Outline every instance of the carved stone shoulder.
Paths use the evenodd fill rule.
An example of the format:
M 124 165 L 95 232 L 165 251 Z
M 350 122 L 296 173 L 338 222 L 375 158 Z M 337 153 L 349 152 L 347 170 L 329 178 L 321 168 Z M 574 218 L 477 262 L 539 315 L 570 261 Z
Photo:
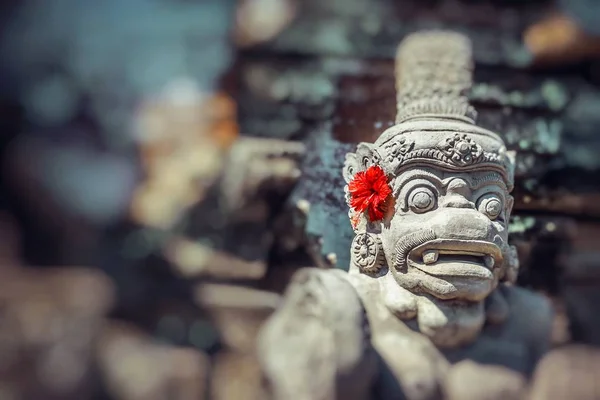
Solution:
M 258 355 L 269 397 L 275 399 L 369 399 L 368 391 L 375 373 L 375 356 L 371 349 L 368 322 L 360 299 L 355 290 L 346 278 L 346 273 L 339 270 L 320 270 L 313 268 L 299 270 L 292 279 L 281 306 L 263 327 L 258 340 Z

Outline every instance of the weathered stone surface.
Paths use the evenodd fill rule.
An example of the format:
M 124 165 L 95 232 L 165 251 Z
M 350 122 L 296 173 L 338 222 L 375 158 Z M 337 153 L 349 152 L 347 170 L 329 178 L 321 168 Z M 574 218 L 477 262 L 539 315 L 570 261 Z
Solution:
M 491 2 L 481 3 L 477 2 L 429 1 L 407 1 L 399 2 L 358 0 L 349 2 L 337 1 L 323 3 L 315 0 L 303 1 L 303 13 L 285 30 L 271 42 L 258 47 L 261 51 L 288 52 L 316 55 L 357 56 L 367 58 L 393 58 L 397 44 L 405 35 L 416 30 L 441 28 L 456 30 L 469 34 L 474 38 L 474 56 L 478 62 L 494 65 L 508 65 L 524 66 L 530 62 L 530 56 L 521 43 L 519 35 L 526 25 L 545 11 L 544 2 L 513 3 L 507 6 Z
M 222 251 L 217 251 L 207 246 L 185 238 L 174 238 L 166 242 L 164 248 L 164 252 L 167 259 L 178 274 L 188 279 L 203 278 L 217 278 L 229 280 L 242 279 L 259 279 L 264 276 L 267 268 L 265 260 L 251 261 L 244 260 Z
M 182 217 L 191 206 L 203 200 L 223 169 L 228 149 L 237 137 L 238 128 L 235 122 L 235 106 L 230 98 L 224 94 L 210 95 L 199 90 L 193 80 L 183 80 L 170 83 L 157 97 L 142 101 L 134 122 L 144 175 L 144 180 L 138 184 L 132 199 L 130 210 L 132 218 L 140 224 L 161 229 L 172 229 L 174 224 Z
M 600 215 L 595 199 L 598 191 L 588 183 L 598 180 L 600 167 L 594 155 L 600 144 L 592 128 L 598 124 L 598 116 L 593 111 L 600 102 L 600 94 L 593 84 L 577 70 L 558 75 L 542 71 L 517 70 L 508 65 L 490 67 L 481 62 L 477 66 L 474 85 L 469 97 L 479 110 L 478 122 L 484 127 L 500 133 L 510 149 L 518 150 L 516 170 L 517 185 L 515 204 L 516 210 L 542 210 L 579 215 Z M 297 114 L 305 102 L 302 95 L 289 94 L 278 108 L 273 107 L 277 102 L 273 96 L 270 105 L 261 106 L 251 100 L 261 98 L 258 89 L 247 80 L 243 84 L 245 96 L 241 99 L 242 108 L 253 104 L 252 119 L 273 123 L 269 129 L 255 129 L 255 124 L 242 117 L 242 127 L 253 134 L 277 135 L 277 120 L 289 121 L 281 125 L 281 133 L 291 123 L 297 125 L 287 135 L 292 137 L 322 130 L 325 122 L 330 122 L 333 137 L 341 142 L 356 143 L 362 140 L 372 141 L 393 123 L 395 96 L 391 61 L 360 59 L 361 52 L 351 52 L 350 58 L 336 60 L 331 54 L 290 59 L 272 56 L 279 49 L 261 49 L 250 62 L 240 64 L 241 71 L 268 69 L 272 78 L 264 82 L 284 81 L 293 77 L 306 80 L 307 85 L 315 79 L 306 75 L 311 72 L 330 87 L 335 87 L 333 95 L 321 98 L 321 106 L 328 109 L 334 101 L 335 107 L 333 115 L 319 118 L 317 127 Z M 455 5 L 475 13 L 476 6 Z M 475 29 L 471 40 L 481 40 L 480 32 Z M 488 51 L 500 51 L 489 47 Z
M 235 142 L 230 150 L 223 173 L 222 181 L 220 183 L 221 205 L 230 220 L 242 219 L 247 212 L 244 208 L 250 208 L 258 201 L 265 203 L 269 194 L 284 194 L 289 192 L 301 174 L 297 166 L 304 153 L 304 145 L 299 142 L 287 141 L 263 138 L 252 138 L 244 137 Z
M 487 365 L 483 365 L 470 361 L 462 361 L 453 366 L 448 373 L 445 380 L 445 397 L 448 400 L 522 400 L 525 393 L 526 382 L 523 376 L 508 369 L 500 367 Z
M 297 8 L 295 2 L 291 0 L 278 1 L 268 0 L 250 1 L 244 0 L 239 2 L 236 12 L 235 35 L 236 43 L 242 47 L 264 42 L 275 36 L 288 25 L 295 16 Z M 264 15 L 268 12 L 268 16 Z
M 341 268 L 345 268 L 350 262 L 348 249 L 352 238 L 352 229 L 347 217 L 347 212 L 342 189 L 344 184 L 341 172 L 345 154 L 353 149 L 353 145 L 340 143 L 333 140 L 326 125 L 312 134 L 307 143 L 307 156 L 303 162 L 303 176 L 289 198 L 292 204 L 305 200 L 310 206 L 306 223 L 306 233 L 319 238 L 317 253 L 324 258 L 329 254 L 336 254 L 336 265 Z
M 198 286 L 195 292 L 195 301 L 208 315 L 220 334 L 220 341 L 222 348 L 213 359 L 211 373 L 210 399 L 231 400 L 242 399 L 264 399 L 262 375 L 256 357 L 257 334 L 264 321 L 273 312 L 280 302 L 280 296 L 274 293 L 239 286 L 205 283 Z
M 476 77 L 481 80 L 470 95 L 474 103 L 480 107 L 479 120 L 482 126 L 500 133 L 510 149 L 518 151 L 516 169 L 517 185 L 515 204 L 516 210 L 546 210 L 550 212 L 564 212 L 576 215 L 600 215 L 594 200 L 598 193 L 586 183 L 597 179 L 599 166 L 591 150 L 597 147 L 595 137 L 586 133 L 588 124 L 594 125 L 596 117 L 585 110 L 586 105 L 600 103 L 600 95 L 581 79 L 575 76 L 565 81 L 556 81 L 548 75 L 530 79 L 523 73 L 512 82 L 493 71 L 484 69 L 484 73 Z M 321 123 L 316 127 L 311 125 L 303 127 L 301 117 L 289 117 L 298 122 L 295 134 L 302 134 L 307 129 L 311 130 L 310 135 L 321 135 L 324 129 L 330 130 L 335 139 L 343 142 L 354 143 L 363 140 L 372 141 L 386 128 L 392 125 L 394 114 L 394 88 L 392 70 L 390 63 L 355 62 L 359 67 L 349 74 L 340 66 L 329 75 L 330 84 L 338 82 L 335 113 L 331 118 L 332 125 Z M 296 66 L 281 67 L 286 74 L 300 73 L 304 67 Z M 254 133 L 251 123 L 246 125 L 242 117 L 242 126 Z M 304 179 L 312 178 L 308 168 Z M 290 109 L 294 109 L 295 100 L 291 99 Z M 269 134 L 262 129 L 259 134 Z M 254 112 L 254 119 L 261 113 Z M 519 86 L 515 82 L 527 82 Z M 265 120 L 273 120 L 265 114 Z M 569 174 L 571 179 L 564 179 Z M 508 70 L 503 74 L 510 75 Z
M 556 349 L 547 354 L 540 362 L 534 374 L 528 399 L 535 400 L 556 400 L 568 398 L 576 400 L 593 399 L 597 398 L 600 391 L 599 381 L 600 375 L 600 352 L 596 347 L 581 345 L 568 345 Z
M 587 0 L 561 1 L 557 2 L 559 9 L 545 16 L 527 28 L 523 35 L 524 42 L 533 55 L 533 65 L 544 67 L 554 67 L 562 65 L 572 65 L 582 61 L 588 61 L 597 57 L 600 50 L 600 40 L 597 27 L 598 15 L 598 9 L 595 8 L 596 4 Z
M 221 168 L 216 171 L 187 171 L 193 175 L 180 176 L 184 172 L 170 174 L 162 167 L 153 166 L 165 179 L 187 193 L 191 190 L 195 193 L 192 197 L 180 196 L 182 192 L 168 190 L 169 186 L 155 187 L 154 196 L 160 197 L 156 202 L 152 200 L 147 204 L 166 207 L 173 212 L 167 215 L 160 212 L 155 215 L 158 219 L 139 219 L 142 229 L 131 229 L 124 241 L 124 256 L 139 260 L 157 253 L 171 265 L 176 275 L 189 279 L 204 278 L 227 280 L 260 279 L 265 275 L 270 250 L 279 239 L 273 235 L 271 224 L 282 202 L 300 176 L 299 163 L 304 151 L 303 143 L 266 138 L 242 137 L 230 144 L 226 151 L 216 154 Z M 217 146 L 212 138 L 206 147 L 198 146 L 197 141 L 178 143 L 180 151 L 189 151 L 187 144 L 198 150 L 212 152 Z M 177 152 L 167 151 L 167 160 L 178 162 Z M 192 183 L 205 178 L 210 182 L 197 185 Z M 199 197 L 194 190 L 203 192 Z
M 113 287 L 106 277 L 99 272 L 81 269 L 58 269 L 36 270 L 21 268 L 0 268 L 0 301 L 3 305 L 0 317 L 2 321 L 0 329 L 0 383 L 3 397 L 15 398 L 83 399 L 91 397 L 97 389 L 98 382 L 93 372 L 93 348 L 99 332 L 103 325 L 103 318 L 113 305 L 114 299 Z
M 278 306 L 280 301 L 279 295 L 271 292 L 263 291 L 240 286 L 204 283 L 199 285 L 195 290 L 195 299 L 198 306 L 206 311 L 220 333 L 222 345 L 229 349 L 240 353 L 249 354 L 254 353 L 257 334 L 262 324 Z
M 122 400 L 163 399 L 194 400 L 207 398 L 207 389 L 209 365 L 209 359 L 204 353 L 192 348 L 178 348 L 155 342 L 148 335 L 125 323 L 111 322 L 102 330 L 97 349 L 97 362 L 108 392 L 112 398 Z
M 312 399 L 368 399 L 369 383 L 374 376 L 375 359 L 370 345 L 366 317 L 353 287 L 345 278 L 345 273 L 339 270 L 325 271 L 313 268 L 300 269 L 292 279 L 282 303 L 274 317 L 266 321 L 258 340 L 258 354 L 260 367 L 265 376 L 268 398 L 281 399 L 290 398 L 307 400 Z
M 247 354 L 235 352 L 224 351 L 216 355 L 211 373 L 211 378 L 210 399 L 221 400 L 235 400 L 239 399 L 258 400 L 265 399 L 262 384 L 262 376 L 255 357 L 251 354 Z

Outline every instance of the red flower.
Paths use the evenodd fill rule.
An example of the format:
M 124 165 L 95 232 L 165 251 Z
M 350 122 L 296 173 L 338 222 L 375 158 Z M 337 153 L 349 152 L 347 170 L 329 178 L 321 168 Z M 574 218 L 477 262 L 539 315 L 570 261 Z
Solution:
M 388 183 L 387 178 L 383 170 L 378 166 L 371 166 L 366 171 L 358 172 L 349 184 L 348 188 L 350 195 L 350 205 L 355 211 L 361 213 L 367 210 L 370 221 L 377 221 L 383 219 L 386 209 L 386 202 L 392 191 Z

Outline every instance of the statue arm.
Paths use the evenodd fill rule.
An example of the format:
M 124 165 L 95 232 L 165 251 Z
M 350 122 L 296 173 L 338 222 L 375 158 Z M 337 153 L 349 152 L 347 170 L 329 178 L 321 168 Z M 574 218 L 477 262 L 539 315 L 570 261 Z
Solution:
M 374 376 L 375 356 L 371 349 L 368 324 L 363 306 L 356 291 L 346 278 L 346 273 L 339 270 L 321 270 L 314 268 L 306 268 L 297 272 L 292 279 L 281 306 L 264 325 L 258 338 L 258 356 L 269 396 L 274 399 L 307 399 L 366 399 Z

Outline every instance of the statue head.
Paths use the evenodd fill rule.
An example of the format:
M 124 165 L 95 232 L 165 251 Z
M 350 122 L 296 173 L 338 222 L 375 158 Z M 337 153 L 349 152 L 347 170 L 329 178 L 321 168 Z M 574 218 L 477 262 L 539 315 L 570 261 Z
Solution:
M 434 308 L 442 317 L 435 321 L 419 321 L 421 330 L 431 331 L 441 344 L 455 345 L 470 340 L 484 323 L 483 301 L 492 294 L 500 282 L 515 280 L 516 274 L 515 252 L 508 244 L 508 222 L 513 203 L 510 193 L 513 187 L 513 158 L 498 135 L 475 125 L 476 113 L 466 97 L 471 85 L 472 65 L 470 42 L 463 35 L 447 32 L 426 32 L 408 36 L 399 47 L 396 64 L 398 103 L 396 124 L 388 129 L 373 143 L 360 143 L 355 153 L 347 154 L 343 173 L 347 184 L 345 191 L 350 210 L 349 215 L 356 235 L 352 245 L 351 270 L 387 282 L 383 291 L 399 291 L 396 296 L 392 293 L 381 293 L 396 315 L 409 319 L 419 315 L 420 302 Z M 452 339 L 443 334 L 444 328 L 464 311 L 472 321 L 478 309 L 481 315 L 465 335 Z

